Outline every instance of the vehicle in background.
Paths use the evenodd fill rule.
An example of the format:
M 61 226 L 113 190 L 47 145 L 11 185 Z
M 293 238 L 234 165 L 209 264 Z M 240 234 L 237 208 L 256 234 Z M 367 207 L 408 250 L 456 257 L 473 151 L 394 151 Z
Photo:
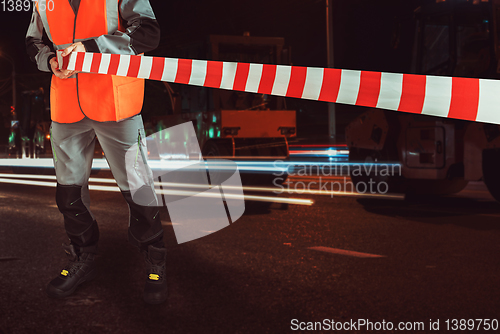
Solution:
M 27 157 L 25 158 L 46 157 L 51 156 L 50 135 L 50 120 L 49 109 L 46 108 L 45 97 L 43 87 L 36 90 L 27 90 L 22 92 L 19 107 L 15 110 L 11 110 L 10 131 L 8 142 L 8 153 L 9 157 L 18 158 Z
M 246 159 L 270 161 L 287 159 L 289 155 L 289 142 L 296 137 L 296 114 L 294 110 L 287 110 L 284 97 L 188 85 L 163 83 L 169 97 L 167 108 L 157 109 L 145 107 L 143 115 L 146 129 L 148 134 L 189 121 L 193 123 L 203 156 L 209 159 L 218 157 L 236 160 Z M 289 63 L 289 52 L 284 47 L 284 38 L 210 35 L 207 40 L 176 47 L 169 52 L 177 58 L 196 59 L 265 64 L 280 64 Z M 269 172 L 241 176 L 245 184 L 271 183 L 272 177 Z
M 350 151 L 349 161 L 356 163 L 401 163 L 400 173 L 388 175 L 376 175 L 371 171 L 351 175 L 354 184 L 365 182 L 371 178 L 376 182 L 387 182 L 390 192 L 403 192 L 409 195 L 441 195 L 459 192 L 471 181 L 483 180 L 490 192 L 496 200 L 500 201 L 500 126 L 476 122 L 472 122 L 421 115 L 401 113 L 376 109 L 371 109 L 355 119 L 346 130 L 347 143 Z M 420 7 L 415 12 L 416 21 L 415 42 L 412 72 L 417 74 L 494 79 L 499 78 L 500 34 L 500 0 L 448 1 L 438 0 L 434 3 Z

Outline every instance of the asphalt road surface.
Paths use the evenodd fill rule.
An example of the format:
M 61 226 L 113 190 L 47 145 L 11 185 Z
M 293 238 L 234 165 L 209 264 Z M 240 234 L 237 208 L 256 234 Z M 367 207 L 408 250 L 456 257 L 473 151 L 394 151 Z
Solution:
M 436 332 L 460 332 L 461 319 L 499 319 L 486 321 L 473 320 L 475 332 L 483 332 L 487 323 L 494 327 L 500 319 L 500 205 L 489 196 L 483 184 L 474 182 L 458 195 L 410 202 L 395 199 L 286 194 L 279 196 L 313 199 L 315 205 L 249 205 L 244 216 L 227 228 L 198 240 L 177 245 L 167 211 L 162 210 L 168 250 L 169 299 L 163 306 L 148 306 L 142 301 L 141 290 L 145 277 L 142 257 L 127 241 L 127 206 L 119 193 L 91 191 L 93 211 L 100 225 L 101 235 L 99 263 L 101 274 L 97 279 L 81 286 L 73 296 L 60 300 L 47 298 L 45 285 L 57 275 L 66 261 L 61 245 L 66 240 L 61 217 L 54 202 L 55 188 L 21 185 L 0 184 L 0 333 L 281 333 L 304 332 L 316 326 L 316 332 L 328 332 L 340 323 L 343 329 L 331 332 L 358 333 L 377 332 L 430 332 L 431 321 Z

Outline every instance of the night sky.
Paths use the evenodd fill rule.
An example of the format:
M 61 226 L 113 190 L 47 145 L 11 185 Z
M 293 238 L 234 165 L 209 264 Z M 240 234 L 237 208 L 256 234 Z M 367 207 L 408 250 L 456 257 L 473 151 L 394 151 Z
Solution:
M 287 45 L 291 47 L 292 65 L 327 67 L 325 0 L 254 0 L 250 1 L 218 0 L 197 1 L 193 0 L 152 0 L 151 3 L 162 29 L 162 38 L 160 48 L 149 55 L 170 56 L 159 50 L 165 50 L 166 46 L 204 39 L 210 34 L 242 35 L 246 30 L 253 36 L 284 37 Z M 409 72 L 411 49 L 413 41 L 413 10 L 426 0 L 333 0 L 335 67 L 340 68 L 400 72 Z M 0 49 L 15 59 L 18 73 L 23 74 L 38 73 L 34 63 L 30 62 L 24 49 L 24 38 L 32 12 L 6 12 L 0 7 L 0 28 L 2 32 L 0 36 Z M 0 106 L 9 103 L 10 92 L 1 89 L 2 83 L 10 74 L 10 65 L 4 60 L 0 58 Z M 302 105 L 297 102 L 296 109 L 310 109 L 308 118 L 323 113 L 326 107 L 324 103 L 306 104 Z M 30 83 L 36 84 L 36 80 L 29 76 L 19 79 L 20 89 L 29 89 Z M 399 35 L 399 42 L 396 49 L 394 42 Z
M 247 30 L 254 36 L 268 36 L 283 37 L 293 50 L 293 61 L 295 65 L 314 66 L 326 66 L 325 0 L 256 0 L 248 1 L 214 0 L 208 1 L 182 0 L 152 0 L 151 3 L 162 29 L 162 44 L 177 43 L 205 38 L 209 34 L 217 34 L 240 35 Z M 394 29 L 398 21 L 410 26 L 412 11 L 424 0 L 334 0 L 335 40 L 336 62 L 347 67 L 369 69 L 365 66 L 388 66 L 396 56 L 386 53 L 391 47 L 391 40 Z M 24 48 L 24 37 L 32 12 L 6 12 L 0 4 L 0 26 L 1 32 L 0 47 L 17 59 L 18 64 L 22 64 L 22 71 L 34 70 L 34 67 L 25 65 L 27 59 Z M 400 47 L 405 48 L 408 41 L 404 41 Z M 385 56 L 380 53 L 385 51 Z

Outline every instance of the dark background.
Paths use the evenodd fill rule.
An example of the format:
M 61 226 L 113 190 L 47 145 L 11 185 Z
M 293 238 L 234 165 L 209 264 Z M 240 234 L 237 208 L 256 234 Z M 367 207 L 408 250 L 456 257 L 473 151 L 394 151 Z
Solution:
M 284 37 L 287 45 L 291 48 L 291 60 L 293 65 L 327 67 L 326 42 L 326 9 L 325 0 L 261 0 L 245 1 L 223 0 L 200 1 L 188 0 L 151 0 L 152 5 L 162 30 L 160 47 L 149 55 L 169 56 L 169 47 L 206 38 L 210 34 L 241 35 L 247 31 L 253 36 Z M 333 6 L 335 68 L 396 72 L 409 72 L 414 30 L 413 12 L 416 7 L 432 0 L 332 0 Z M 16 62 L 18 101 L 21 92 L 43 86 L 48 89 L 48 75 L 38 71 L 34 63 L 30 62 L 25 52 L 24 39 L 32 12 L 7 12 L 0 8 L 0 52 L 13 58 Z M 326 138 L 328 133 L 327 103 L 288 99 L 287 108 L 297 110 L 298 136 L 305 138 Z M 4 116 L 5 125 L 12 99 L 10 80 L 11 65 L 0 56 L 0 114 Z M 338 130 L 342 141 L 343 127 L 364 109 L 360 107 L 337 105 Z M 0 128 L 0 136 L 4 137 L 8 134 Z

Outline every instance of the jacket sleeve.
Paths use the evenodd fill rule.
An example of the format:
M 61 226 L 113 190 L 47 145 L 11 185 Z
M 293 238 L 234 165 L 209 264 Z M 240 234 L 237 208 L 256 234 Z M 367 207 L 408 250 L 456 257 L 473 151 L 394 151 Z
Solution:
M 38 12 L 35 5 L 34 7 L 32 16 L 25 40 L 28 55 L 32 61 L 36 63 L 39 70 L 47 72 L 52 72 L 51 68 L 49 63 L 51 58 L 55 57 L 55 52 L 52 45 L 46 45 L 43 41 L 43 36 L 44 30 L 42 21 Z
M 152 9 L 148 0 L 122 0 L 119 5 L 120 16 L 126 23 L 126 32 L 117 31 L 112 34 L 102 35 L 96 38 L 88 40 L 82 42 L 88 52 L 93 52 L 136 55 L 153 50 L 158 46 L 160 38 L 160 30 Z

